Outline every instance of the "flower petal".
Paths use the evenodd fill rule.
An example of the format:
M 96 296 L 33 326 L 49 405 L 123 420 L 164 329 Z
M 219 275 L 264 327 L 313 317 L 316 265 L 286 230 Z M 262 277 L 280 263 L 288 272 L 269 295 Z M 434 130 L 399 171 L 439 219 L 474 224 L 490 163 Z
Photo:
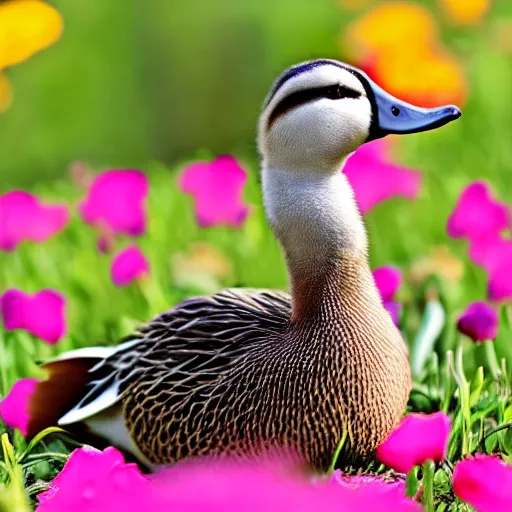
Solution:
M 31 395 L 35 392 L 36 386 L 39 380 L 34 378 L 25 378 L 17 381 L 12 387 L 10 391 L 7 395 L 0 403 L 0 415 L 6 425 L 12 428 L 18 428 L 25 437 L 26 437 L 29 418 L 28 409 L 28 403 Z
M 20 63 L 39 51 L 49 46 L 58 40 L 62 34 L 63 24 L 61 16 L 55 8 L 39 0 L 11 0 L 0 3 L 0 69 Z
M 126 464 L 121 453 L 111 446 L 102 451 L 85 446 L 73 451 L 61 472 L 52 482 L 50 489 L 39 495 L 38 499 L 40 503 L 36 510 L 40 512 L 63 512 L 67 511 L 84 512 L 93 510 L 97 512 L 105 512 L 113 510 L 134 511 L 144 508 L 152 511 L 151 503 L 147 506 L 150 497 L 149 482 L 141 473 L 135 464 Z
M 6 330 L 22 329 L 50 344 L 56 344 L 66 333 L 65 308 L 66 301 L 63 296 L 54 290 L 43 290 L 31 296 L 16 289 L 9 289 L 0 298 L 0 310 Z
M 402 280 L 402 276 L 401 272 L 398 268 L 390 266 L 382 266 L 372 271 L 374 279 L 383 301 L 385 302 L 393 300 Z
M 384 306 L 390 315 L 392 319 L 394 324 L 398 327 L 400 324 L 400 317 L 402 310 L 402 305 L 400 302 L 390 301 L 386 301 L 388 302 L 384 302 Z
M 235 158 L 229 155 L 218 156 L 212 163 L 204 162 L 194 163 L 186 168 L 180 177 L 179 186 L 183 193 L 191 194 L 194 198 L 197 221 L 201 227 L 209 227 L 217 225 L 229 225 L 235 227 L 240 227 L 248 216 L 249 210 L 248 206 L 244 204 L 242 195 L 247 177 L 245 170 L 239 165 Z
M 468 457 L 455 465 L 453 476 L 453 484 L 454 492 L 457 497 L 473 506 L 480 512 L 510 512 L 512 502 L 512 466 L 506 464 L 496 456 L 481 454 L 477 454 L 473 457 Z
M 146 231 L 146 219 L 145 204 L 149 188 L 148 180 L 144 173 L 138 170 L 109 170 L 98 175 L 94 180 L 85 199 L 79 206 L 79 211 L 82 218 L 87 224 L 94 225 L 102 229 L 107 229 L 113 234 L 126 234 L 134 236 L 141 236 Z
M 450 216 L 448 221 L 447 228 L 448 234 L 453 238 L 467 238 L 471 240 L 476 240 L 485 237 L 499 234 L 501 231 L 510 227 L 510 211 L 508 206 L 498 202 L 493 198 L 489 185 L 481 181 L 476 181 L 467 186 L 461 194 L 456 205 L 454 210 Z
M 487 294 L 489 299 L 493 301 L 503 301 L 512 299 L 512 260 L 507 258 L 494 264 L 492 270 L 488 274 L 489 277 Z
M 462 2 L 459 0 L 440 0 L 440 3 L 450 20 L 456 24 L 468 26 L 478 24 L 482 19 L 489 9 L 491 4 L 491 0 L 466 0 Z
M 379 203 L 397 196 L 405 197 L 412 200 L 417 198 L 421 184 L 421 173 L 390 163 L 387 159 L 386 143 L 382 140 L 377 140 L 360 147 L 348 160 L 343 171 L 354 190 L 357 201 L 363 214 L 368 212 Z
M 469 305 L 463 314 L 459 317 L 457 326 L 459 331 L 467 336 L 476 342 L 482 342 L 495 339 L 498 331 L 498 315 L 496 311 L 484 302 L 476 302 Z
M 342 502 L 345 507 L 343 510 L 350 511 L 373 511 L 377 510 L 381 512 L 421 512 L 422 506 L 411 499 L 406 498 L 405 493 L 405 480 L 397 480 L 393 482 L 389 482 L 382 477 L 369 475 L 344 476 L 340 470 L 336 470 L 331 476 L 330 485 L 338 485 L 347 491 Z
M 114 257 L 111 268 L 111 276 L 112 280 L 116 286 L 126 286 L 150 272 L 149 264 L 145 257 L 138 247 L 133 245 L 116 254 Z
M 400 424 L 377 449 L 377 458 L 386 465 L 400 472 L 407 473 L 416 465 L 420 465 L 429 460 L 440 462 L 446 457 L 447 444 L 450 431 L 450 419 L 443 411 L 431 414 L 410 414 L 403 419 Z
M 41 243 L 53 236 L 65 228 L 69 222 L 70 215 L 68 207 L 64 205 L 43 204 L 35 196 L 23 191 L 12 191 L 0 196 L 0 250 L 13 250 L 22 242 L 28 240 Z

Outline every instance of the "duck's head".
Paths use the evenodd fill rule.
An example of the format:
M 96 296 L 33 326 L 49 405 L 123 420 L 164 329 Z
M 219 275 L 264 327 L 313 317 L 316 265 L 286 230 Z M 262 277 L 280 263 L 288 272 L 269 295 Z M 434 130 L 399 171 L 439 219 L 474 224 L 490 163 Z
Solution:
M 291 67 L 284 72 L 273 85 L 264 105 L 259 124 L 258 143 L 266 167 L 302 169 L 309 171 L 326 169 L 330 170 L 339 168 L 344 159 L 362 144 L 389 134 L 403 134 L 419 132 L 436 128 L 460 117 L 461 111 L 452 105 L 435 108 L 420 108 L 400 100 L 387 93 L 360 70 L 334 60 L 314 60 Z

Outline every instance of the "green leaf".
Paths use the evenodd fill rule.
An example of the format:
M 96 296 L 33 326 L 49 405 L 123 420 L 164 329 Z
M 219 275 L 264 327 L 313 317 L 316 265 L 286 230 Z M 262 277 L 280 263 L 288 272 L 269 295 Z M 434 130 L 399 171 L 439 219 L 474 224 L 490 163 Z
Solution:
M 475 376 L 471 382 L 470 391 L 470 407 L 474 407 L 477 403 L 480 397 L 485 379 L 484 375 L 484 371 L 481 365 L 477 370 Z
M 31 440 L 24 451 L 18 456 L 17 461 L 20 462 L 24 459 L 26 455 L 30 453 L 35 447 L 37 445 L 46 437 L 51 434 L 57 433 L 61 433 L 66 434 L 66 431 L 58 427 L 48 427 L 40 432 L 35 436 Z
M 411 366 L 413 375 L 417 377 L 420 375 L 428 358 L 432 354 L 435 342 L 441 333 L 445 323 L 446 317 L 444 309 L 440 301 L 436 300 L 430 300 L 426 305 L 422 324 L 412 344 L 411 357 Z

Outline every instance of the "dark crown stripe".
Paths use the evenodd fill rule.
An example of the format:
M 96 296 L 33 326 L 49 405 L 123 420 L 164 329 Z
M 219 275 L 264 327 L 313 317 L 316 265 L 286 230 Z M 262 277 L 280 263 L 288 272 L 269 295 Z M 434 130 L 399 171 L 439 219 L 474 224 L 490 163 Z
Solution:
M 272 88 L 266 103 L 267 106 L 278 91 L 288 80 L 305 72 L 307 72 L 317 67 L 325 65 L 330 65 L 338 67 L 342 69 L 348 69 L 343 65 L 332 60 L 324 59 L 319 59 L 295 66 L 294 66 L 289 69 L 280 77 Z

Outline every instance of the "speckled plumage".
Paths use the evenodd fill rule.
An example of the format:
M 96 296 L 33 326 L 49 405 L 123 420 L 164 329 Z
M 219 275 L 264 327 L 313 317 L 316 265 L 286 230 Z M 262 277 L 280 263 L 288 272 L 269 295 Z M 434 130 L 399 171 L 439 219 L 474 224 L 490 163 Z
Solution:
M 360 262 L 341 261 L 324 286 L 324 300 L 301 321 L 290 323 L 291 308 L 290 297 L 283 293 L 260 290 L 228 290 L 212 296 L 190 299 L 158 317 L 141 330 L 138 344 L 105 360 L 95 371 L 96 375 L 114 372 L 120 380 L 121 401 L 126 424 L 140 450 L 152 463 L 163 464 L 177 461 L 189 456 L 226 454 L 255 455 L 268 447 L 288 447 L 318 470 L 327 470 L 345 428 L 348 436 L 345 452 L 347 460 L 371 456 L 377 445 L 391 429 L 405 408 L 410 384 L 406 349 L 387 312 L 364 293 L 372 275 Z
M 411 385 L 407 348 L 379 296 L 369 267 L 366 231 L 350 186 L 341 170 L 349 154 L 379 131 L 377 106 L 368 77 L 338 62 L 321 60 L 293 68 L 282 75 L 267 98 L 259 122 L 258 141 L 262 159 L 262 187 L 267 218 L 284 251 L 290 279 L 291 295 L 269 290 L 228 290 L 209 297 L 191 298 L 155 318 L 118 347 L 89 348 L 66 354 L 46 365 L 49 377 L 31 398 L 29 434 L 57 422 L 64 426 L 84 423 L 90 431 L 129 451 L 148 465 L 173 463 L 189 457 L 234 454 L 246 457 L 277 449 L 289 450 L 318 471 L 328 470 L 340 441 L 346 437 L 341 456 L 345 464 L 370 458 L 404 413 Z

